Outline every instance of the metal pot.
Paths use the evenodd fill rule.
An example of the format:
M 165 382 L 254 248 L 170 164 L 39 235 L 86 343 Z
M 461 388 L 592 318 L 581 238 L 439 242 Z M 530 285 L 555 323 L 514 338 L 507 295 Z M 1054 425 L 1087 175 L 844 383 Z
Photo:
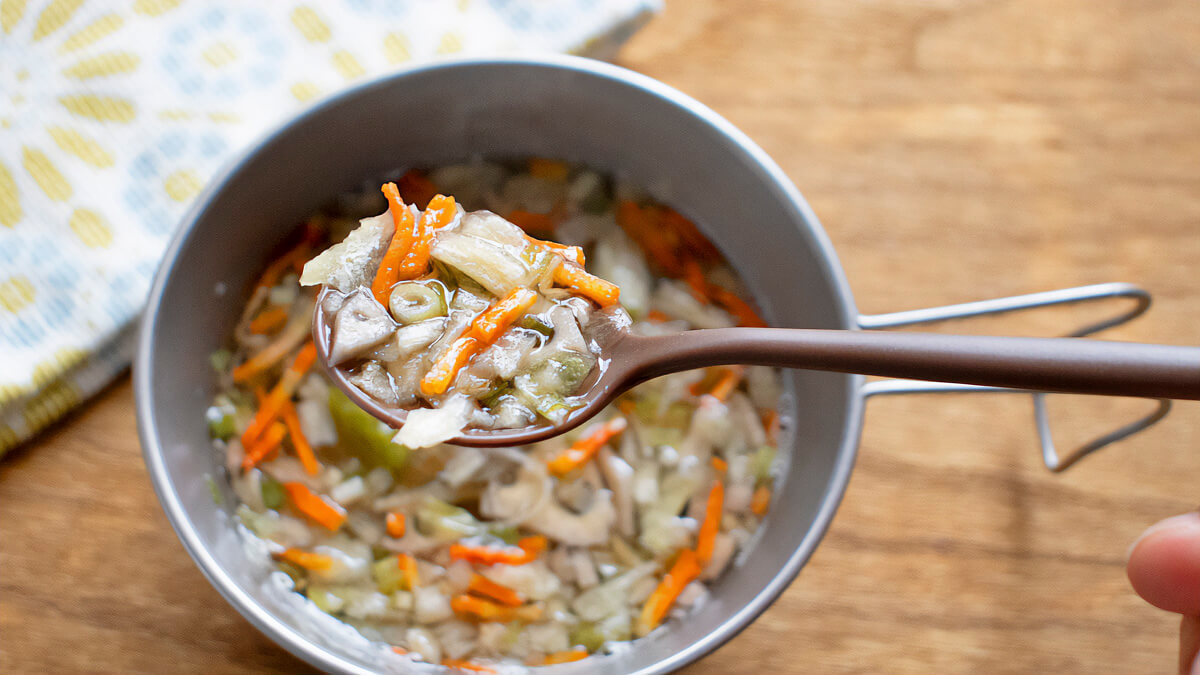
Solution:
M 206 576 L 234 607 L 273 640 L 313 665 L 333 672 L 368 673 L 385 668 L 377 656 L 319 628 L 289 609 L 286 590 L 269 583 L 267 566 L 253 563 L 230 518 L 232 499 L 216 505 L 203 476 L 221 476 L 202 413 L 214 392 L 207 356 L 222 345 L 238 316 L 246 289 L 268 253 L 302 218 L 336 194 L 400 166 L 439 164 L 475 156 L 556 156 L 620 174 L 693 218 L 740 272 L 773 326 L 854 329 L 885 327 L 1113 296 L 1134 297 L 1139 305 L 1107 326 L 1143 312 L 1149 298 L 1136 288 L 1115 284 L 895 315 L 859 316 L 839 262 L 815 215 L 777 165 L 746 136 L 705 106 L 657 81 L 614 66 L 578 58 L 459 60 L 411 69 L 345 90 L 289 121 L 246 152 L 198 200 L 164 256 L 144 317 L 134 375 L 140 431 L 146 464 L 161 503 L 182 542 Z M 786 373 L 786 410 L 795 422 L 780 441 L 788 458 L 772 509 L 749 553 L 713 586 L 711 599 L 685 620 L 612 655 L 554 667 L 553 672 L 656 673 L 677 669 L 711 652 L 753 621 L 791 583 L 820 541 L 842 497 L 856 454 L 865 399 L 877 393 L 980 390 L 963 386 L 866 381 L 860 376 L 794 371 Z M 1043 432 L 1044 451 L 1052 468 L 1063 468 L 1080 455 L 1059 461 Z M 1150 424 L 1165 412 L 1165 403 L 1153 416 L 1118 432 L 1122 436 Z

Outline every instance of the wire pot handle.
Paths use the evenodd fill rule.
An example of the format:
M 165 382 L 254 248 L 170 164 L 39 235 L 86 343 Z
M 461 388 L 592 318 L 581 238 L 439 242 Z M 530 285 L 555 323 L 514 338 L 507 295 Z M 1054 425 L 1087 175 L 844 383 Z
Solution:
M 1131 284 L 1114 282 L 922 309 L 872 315 L 860 315 L 857 322 L 860 328 L 871 330 L 894 328 L 1008 313 L 1061 305 L 1076 305 L 1117 298 L 1135 301 L 1133 306 L 1116 315 L 1081 327 L 1069 333 L 1065 337 L 1085 337 L 1129 322 L 1147 312 L 1152 300 L 1148 291 Z M 1143 431 L 1165 417 L 1172 406 L 1169 399 L 1153 399 L 1157 404 L 1150 413 L 1128 424 L 1098 436 L 1066 455 L 1060 455 L 1054 443 L 1046 406 L 1046 394 L 1017 389 L 899 379 L 882 379 L 866 382 L 860 391 L 867 398 L 880 395 L 950 393 L 1011 393 L 1032 395 L 1036 425 L 1044 463 L 1052 472 L 1062 472 L 1095 451 Z

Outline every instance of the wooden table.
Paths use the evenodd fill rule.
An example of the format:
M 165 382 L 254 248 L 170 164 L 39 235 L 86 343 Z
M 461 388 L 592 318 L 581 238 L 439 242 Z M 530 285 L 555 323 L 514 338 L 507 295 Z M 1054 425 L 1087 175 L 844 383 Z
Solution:
M 1193 0 L 860 0 L 784 1 L 675 0 L 623 53 L 621 62 L 682 89 L 729 117 L 774 156 L 813 204 L 839 251 L 864 312 L 889 311 L 1112 280 L 1138 281 L 1157 295 L 1152 313 L 1118 338 L 1199 344 L 1200 340 L 1200 6 Z M 859 463 L 833 528 L 799 579 L 761 620 L 690 672 L 1169 672 L 1175 662 L 1176 619 L 1142 604 L 1129 589 L 1123 571 L 1125 548 L 1145 526 L 1200 502 L 1200 405 L 1182 404 L 1154 430 L 1090 458 L 1065 476 L 1049 475 L 1036 456 L 1029 403 L 1023 396 L 901 397 L 870 402 Z M 235 672 L 300 670 L 303 665 L 260 635 L 218 596 L 183 552 L 155 501 L 139 455 L 130 384 L 124 379 L 37 441 L 0 463 L 0 672 Z M 1138 408 L 1070 399 L 1055 405 L 1067 440 Z M 1047 335 L 1065 329 L 1072 317 L 1045 311 L 1031 317 L 955 328 Z

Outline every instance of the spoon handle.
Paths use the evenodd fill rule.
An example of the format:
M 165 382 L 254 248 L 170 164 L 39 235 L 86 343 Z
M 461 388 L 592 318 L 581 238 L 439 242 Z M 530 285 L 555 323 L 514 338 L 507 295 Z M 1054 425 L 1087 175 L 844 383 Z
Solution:
M 731 364 L 764 365 L 1055 392 L 1200 400 L 1200 348 L 1068 338 L 1030 338 L 808 329 L 732 328 L 689 331 L 672 336 L 650 337 L 628 336 L 619 349 L 628 360 L 630 381 L 641 381 L 671 372 L 700 367 Z

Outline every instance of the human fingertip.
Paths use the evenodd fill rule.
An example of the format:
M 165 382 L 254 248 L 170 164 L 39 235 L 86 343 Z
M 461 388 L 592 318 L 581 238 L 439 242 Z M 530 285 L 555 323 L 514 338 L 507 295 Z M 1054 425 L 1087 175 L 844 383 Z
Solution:
M 1169 518 L 1147 529 L 1131 547 L 1128 558 L 1127 575 L 1136 592 L 1149 603 L 1166 610 L 1192 616 L 1200 615 L 1200 513 L 1190 513 Z

